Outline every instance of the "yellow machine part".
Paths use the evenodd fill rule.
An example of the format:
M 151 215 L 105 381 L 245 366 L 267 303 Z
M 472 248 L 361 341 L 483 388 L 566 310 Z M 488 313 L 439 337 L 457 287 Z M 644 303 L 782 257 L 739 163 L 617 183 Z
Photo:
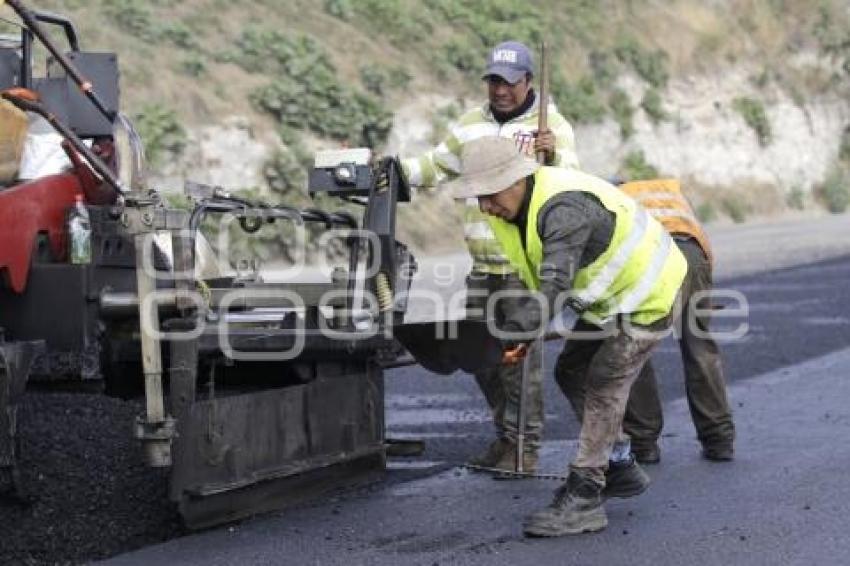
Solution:
M 18 172 L 28 128 L 28 119 L 26 113 L 17 108 L 6 100 L 0 100 L 0 184 L 5 185 L 12 184 L 15 180 Z

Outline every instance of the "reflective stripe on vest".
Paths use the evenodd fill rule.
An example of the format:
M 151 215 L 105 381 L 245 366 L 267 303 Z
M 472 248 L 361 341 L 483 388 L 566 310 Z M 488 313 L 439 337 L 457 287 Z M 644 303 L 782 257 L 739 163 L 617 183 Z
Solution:
M 599 271 L 587 285 L 585 289 L 576 295 L 576 299 L 583 308 L 587 308 L 591 305 L 603 299 L 606 291 L 610 288 L 615 279 L 622 271 L 640 243 L 644 240 L 649 223 L 649 217 L 644 210 L 636 207 L 634 211 L 632 224 L 624 242 L 620 244 L 615 254 Z
M 468 199 L 463 205 L 463 214 L 464 234 L 468 249 L 473 261 L 472 270 L 477 272 L 500 275 L 506 275 L 514 272 L 510 262 L 501 245 L 494 234 L 487 217 L 478 207 L 476 199 Z
M 572 290 L 582 317 L 595 324 L 603 324 L 618 314 L 629 315 L 634 323 L 646 325 L 658 321 L 670 313 L 687 270 L 686 260 L 661 225 L 632 200 L 601 179 L 580 172 L 542 167 L 535 176 L 535 187 L 529 207 L 525 250 L 522 245 L 517 226 L 503 222 L 490 222 L 510 260 L 530 289 L 540 289 L 539 271 L 543 258 L 543 244 L 537 231 L 537 218 L 545 203 L 559 193 L 572 190 L 592 193 L 615 217 L 615 228 L 607 249 L 592 263 L 576 272 Z
M 660 221 L 667 231 L 673 234 L 683 234 L 695 238 L 709 259 L 713 260 L 709 240 L 689 203 L 681 191 L 681 187 L 679 181 L 675 179 L 655 179 L 643 181 L 636 181 L 623 184 L 619 188 L 634 199 L 648 210 L 652 216 Z

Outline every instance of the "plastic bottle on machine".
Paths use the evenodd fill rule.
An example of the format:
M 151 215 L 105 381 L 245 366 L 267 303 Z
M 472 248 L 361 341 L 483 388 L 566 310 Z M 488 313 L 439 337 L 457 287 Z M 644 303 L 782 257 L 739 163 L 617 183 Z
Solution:
M 68 222 L 68 228 L 70 248 L 70 262 L 73 264 L 87 264 L 91 262 L 91 226 L 89 214 L 84 204 L 82 195 L 76 195 L 74 205 L 70 212 Z

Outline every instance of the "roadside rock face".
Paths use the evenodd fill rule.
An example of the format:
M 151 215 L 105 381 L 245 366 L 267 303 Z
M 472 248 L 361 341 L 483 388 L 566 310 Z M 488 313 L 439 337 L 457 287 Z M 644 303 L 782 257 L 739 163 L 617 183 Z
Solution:
M 647 161 L 664 174 L 689 178 L 706 185 L 728 187 L 757 184 L 771 185 L 786 191 L 794 187 L 809 191 L 826 177 L 837 159 L 843 130 L 850 122 L 850 102 L 835 95 L 822 95 L 798 104 L 784 91 L 777 88 L 757 90 L 752 83 L 753 71 L 740 66 L 716 75 L 696 75 L 672 80 L 662 96 L 670 118 L 655 126 L 642 110 L 636 112 L 634 118 L 635 134 L 628 140 L 622 141 L 618 125 L 610 119 L 600 124 L 578 126 L 576 132 L 578 151 L 582 166 L 592 172 L 606 176 L 613 174 L 628 153 L 639 150 L 643 152 Z M 744 96 L 763 101 L 772 134 L 772 142 L 762 147 L 755 133 L 733 107 L 734 99 Z M 635 78 L 623 77 L 619 85 L 629 96 L 634 107 L 638 108 L 646 86 Z
M 456 99 L 443 95 L 428 94 L 412 98 L 405 104 L 395 110 L 392 130 L 387 141 L 386 154 L 398 154 L 402 157 L 412 157 L 427 151 L 433 147 L 433 119 L 437 110 L 457 102 Z M 478 102 L 470 102 L 474 104 Z
M 218 124 L 212 124 L 188 130 L 188 139 L 184 153 L 178 161 L 170 163 L 152 176 L 152 186 L 168 190 L 181 190 L 185 180 L 217 185 L 230 189 L 262 187 L 266 184 L 262 171 L 267 160 L 280 146 L 277 136 L 263 135 L 256 131 L 249 118 L 242 116 L 230 116 Z

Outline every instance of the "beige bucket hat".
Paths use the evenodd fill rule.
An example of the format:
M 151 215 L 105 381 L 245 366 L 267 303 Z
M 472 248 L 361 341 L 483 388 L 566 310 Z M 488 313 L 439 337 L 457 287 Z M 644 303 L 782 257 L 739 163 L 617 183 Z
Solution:
M 491 136 L 478 138 L 470 141 L 463 146 L 461 154 L 461 173 L 459 177 L 445 185 L 456 199 L 463 199 L 494 194 L 506 189 L 519 180 L 535 173 L 541 167 L 537 162 L 520 153 L 514 141 L 508 138 Z

